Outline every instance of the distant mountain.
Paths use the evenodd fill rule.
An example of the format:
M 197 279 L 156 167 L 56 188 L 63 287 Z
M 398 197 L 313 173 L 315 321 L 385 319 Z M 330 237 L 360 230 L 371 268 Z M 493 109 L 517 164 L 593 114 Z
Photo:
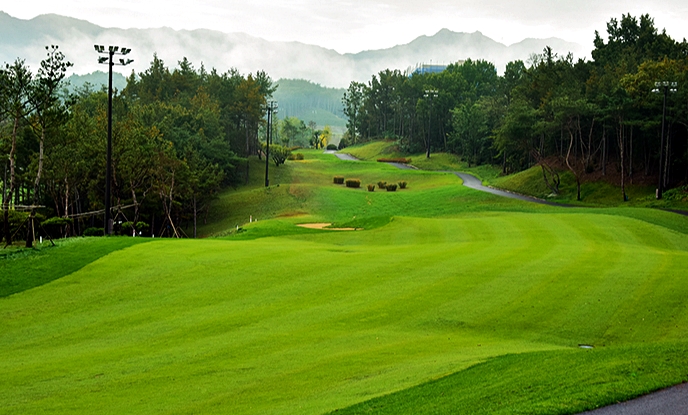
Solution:
M 73 74 L 65 79 L 68 84 L 67 89 L 72 92 L 78 89 L 84 88 L 87 84 L 95 91 L 99 90 L 103 87 L 107 87 L 108 83 L 108 73 L 100 71 L 97 71 L 92 73 L 83 75 Z M 121 74 L 113 72 L 113 88 L 121 91 L 127 86 L 127 79 Z
M 234 67 L 243 73 L 265 70 L 273 79 L 307 79 L 322 85 L 334 87 L 347 87 L 352 80 L 367 82 L 373 74 L 388 68 L 403 70 L 418 63 L 451 63 L 469 58 L 492 61 L 501 72 L 508 62 L 516 59 L 527 60 L 532 53 L 539 53 L 548 45 L 559 55 L 571 52 L 579 58 L 587 54 L 580 45 L 554 38 L 546 39 L 528 39 L 510 46 L 499 43 L 479 33 L 459 33 L 444 29 L 433 36 L 421 36 L 410 43 L 386 49 L 366 51 L 354 54 L 341 54 L 333 50 L 297 42 L 271 42 L 242 33 L 224 33 L 210 30 L 132 29 L 104 28 L 82 20 L 55 15 L 42 15 L 30 20 L 21 20 L 0 11 L 0 62 L 11 62 L 18 58 L 24 59 L 32 68 L 36 68 L 45 55 L 45 45 L 57 44 L 70 61 L 74 63 L 74 72 L 81 74 L 102 70 L 103 66 L 98 64 L 94 44 L 127 46 L 132 49 L 131 58 L 136 61 L 131 66 L 117 69 L 125 74 L 144 71 L 149 65 L 155 52 L 171 68 L 185 56 L 198 67 L 202 64 L 208 69 L 213 67 L 222 72 Z

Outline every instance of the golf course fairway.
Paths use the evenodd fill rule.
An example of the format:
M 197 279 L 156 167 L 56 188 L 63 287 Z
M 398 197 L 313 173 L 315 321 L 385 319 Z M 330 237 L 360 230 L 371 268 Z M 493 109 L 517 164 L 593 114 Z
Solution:
M 467 189 L 452 174 L 397 170 L 379 163 L 343 162 L 317 152 L 306 152 L 306 161 L 283 165 L 281 187 L 243 189 L 221 196 L 220 207 L 244 200 L 274 198 L 273 204 L 249 207 L 243 204 L 207 228 L 217 234 L 236 228 L 233 214 L 261 216 L 258 222 L 242 225 L 242 232 L 198 240 L 155 239 L 144 243 L 118 246 L 54 281 L 0 298 L 0 414 L 317 414 L 332 413 L 576 413 L 688 380 L 688 218 L 650 209 L 566 209 L 513 201 Z M 364 185 L 382 180 L 407 180 L 410 188 L 393 192 L 367 192 Z M 332 231 L 298 227 L 305 222 L 326 222 L 364 230 Z M 362 179 L 363 189 L 351 189 L 331 183 L 335 173 Z M 3 260 L 21 262 L 9 266 L 39 269 L 41 256 Z M 83 249 L 97 250 L 107 239 L 87 237 Z

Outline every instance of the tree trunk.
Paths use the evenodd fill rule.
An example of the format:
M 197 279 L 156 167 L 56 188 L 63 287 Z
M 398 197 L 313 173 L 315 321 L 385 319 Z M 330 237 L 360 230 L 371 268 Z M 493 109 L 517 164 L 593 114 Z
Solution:
M 625 191 L 625 169 L 624 146 L 624 139 L 623 122 L 620 118 L 619 123 L 617 138 L 620 150 L 621 168 L 621 186 L 623 201 L 627 201 L 627 197 Z
M 37 206 L 39 202 L 38 197 L 38 189 L 40 185 L 40 181 L 41 179 L 44 160 L 44 150 L 45 130 L 44 126 L 41 130 L 41 135 L 39 141 L 39 152 L 38 165 L 36 177 L 34 184 L 33 193 L 33 204 Z
M 575 138 L 573 131 L 569 129 L 570 140 L 568 149 L 567 154 L 565 160 L 568 168 L 574 175 L 576 179 L 577 189 L 577 201 L 581 201 L 581 189 L 580 178 L 578 173 L 572 166 L 570 162 L 570 158 L 572 149 L 574 148 L 574 144 Z
M 602 176 L 606 176 L 607 154 L 607 148 L 606 129 L 603 124 L 602 146 Z
M 196 239 L 197 237 L 197 202 L 196 195 L 194 195 L 193 198 L 193 238 Z

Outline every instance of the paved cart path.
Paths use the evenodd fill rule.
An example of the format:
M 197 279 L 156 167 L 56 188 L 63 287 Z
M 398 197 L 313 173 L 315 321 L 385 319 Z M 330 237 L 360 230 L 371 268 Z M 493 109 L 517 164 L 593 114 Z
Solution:
M 463 180 L 465 186 L 474 189 L 509 198 L 553 206 L 566 207 L 572 207 L 569 205 L 561 204 L 529 196 L 519 194 L 484 186 L 480 180 L 471 174 L 456 172 L 449 172 L 454 174 Z
M 688 415 L 688 384 L 680 384 L 666 389 L 665 389 L 631 400 L 583 413 L 582 415 L 669 415 Z

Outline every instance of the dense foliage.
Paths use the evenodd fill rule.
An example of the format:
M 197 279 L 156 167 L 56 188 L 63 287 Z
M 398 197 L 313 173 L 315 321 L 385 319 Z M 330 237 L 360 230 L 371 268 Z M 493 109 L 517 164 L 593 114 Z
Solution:
M 138 75 L 132 73 L 124 90 L 113 92 L 113 155 L 112 200 L 116 231 L 126 234 L 148 229 L 155 235 L 181 236 L 181 223 L 193 224 L 194 234 L 197 215 L 207 211 L 209 203 L 223 186 L 233 185 L 248 178 L 246 156 L 260 153 L 259 129 L 263 127 L 266 102 L 274 90 L 271 79 L 263 71 L 245 76 L 233 70 L 222 73 L 197 69 L 185 58 L 172 71 L 155 55 L 149 68 Z M 0 71 L 0 157 L 4 160 L 3 199 L 5 219 L 11 209 L 30 210 L 34 206 L 46 206 L 46 215 L 78 219 L 65 226 L 65 234 L 81 234 L 87 227 L 101 226 L 105 184 L 105 154 L 107 131 L 107 90 L 94 91 L 88 86 L 68 95 L 62 82 L 69 64 L 55 46 L 51 48 L 35 77 L 22 60 L 17 60 Z M 11 241 L 14 229 L 6 225 L 3 233 L 6 241 Z M 142 220 L 151 226 L 140 225 Z
M 446 151 L 461 155 L 468 164 L 500 163 L 504 173 L 517 172 L 538 163 L 542 166 L 543 176 L 553 192 L 557 194 L 557 168 L 566 168 L 574 174 L 579 185 L 586 175 L 596 174 L 621 183 L 623 193 L 625 180 L 660 180 L 660 152 L 668 162 L 662 164 L 662 181 L 665 188 L 688 181 L 688 43 L 674 41 L 664 31 L 659 32 L 648 14 L 638 18 L 625 14 L 621 20 L 612 19 L 608 24 L 606 41 L 596 32 L 592 60 L 576 60 L 571 56 L 558 56 L 547 47 L 541 54 L 531 56 L 528 66 L 521 61 L 510 62 L 501 77 L 490 62 L 468 60 L 461 64 L 452 64 L 442 73 L 406 76 L 399 71 L 384 70 L 365 84 L 352 81 L 343 98 L 344 111 L 348 119 L 347 144 L 375 138 L 397 139 L 401 151 L 418 152 Z M 678 87 L 675 93 L 668 91 L 664 148 L 660 151 L 663 101 L 663 88 L 654 95 L 655 81 L 677 82 Z

